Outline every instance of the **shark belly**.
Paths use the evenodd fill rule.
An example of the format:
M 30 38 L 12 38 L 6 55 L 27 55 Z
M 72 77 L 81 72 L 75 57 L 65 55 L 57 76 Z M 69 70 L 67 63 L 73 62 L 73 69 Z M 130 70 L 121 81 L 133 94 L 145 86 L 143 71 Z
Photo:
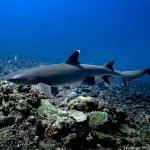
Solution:
M 58 74 L 53 76 L 47 77 L 42 79 L 41 82 L 52 86 L 69 85 L 67 84 L 79 83 L 85 80 L 86 77 L 82 75 L 73 74 L 75 75 L 71 74 L 62 74 L 64 75 L 60 74 Z

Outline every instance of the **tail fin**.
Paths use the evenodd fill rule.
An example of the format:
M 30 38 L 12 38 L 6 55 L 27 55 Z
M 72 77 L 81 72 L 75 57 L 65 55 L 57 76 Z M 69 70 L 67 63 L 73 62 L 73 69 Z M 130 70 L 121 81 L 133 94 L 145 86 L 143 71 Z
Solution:
M 130 89 L 130 81 L 134 79 L 138 78 L 146 74 L 150 75 L 150 68 L 146 68 L 148 69 L 138 70 L 132 71 L 128 71 L 120 72 L 121 76 L 122 74 L 122 79 L 124 84 L 126 88 L 126 89 Z
M 122 80 L 124 84 L 126 90 L 130 90 L 130 80 L 126 79 L 128 78 L 122 77 Z

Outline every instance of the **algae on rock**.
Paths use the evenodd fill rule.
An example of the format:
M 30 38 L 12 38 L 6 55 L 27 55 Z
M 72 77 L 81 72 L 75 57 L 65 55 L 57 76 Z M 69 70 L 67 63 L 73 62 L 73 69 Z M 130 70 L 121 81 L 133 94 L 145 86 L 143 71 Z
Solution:
M 75 99 L 74 99 L 68 103 L 68 108 L 70 109 L 74 109 L 80 111 L 86 112 L 97 111 L 98 109 L 98 103 L 99 105 L 98 101 L 97 101 L 93 98 L 89 96 L 87 97 L 80 96 L 78 97 Z
M 87 113 L 88 119 L 89 117 L 89 123 L 88 121 L 89 126 L 93 129 L 97 129 L 100 125 L 104 124 L 108 119 L 108 114 L 106 112 L 94 111 L 93 112 Z
M 52 105 L 48 99 L 42 99 L 41 101 L 41 105 L 39 106 L 37 110 L 39 115 L 42 116 L 47 116 L 47 117 L 51 115 L 59 113 L 58 112 L 58 110 Z
M 114 138 L 110 135 L 95 131 L 91 132 L 92 137 L 100 143 L 100 145 L 102 145 L 104 147 L 110 147 L 113 148 L 111 147 L 115 148 L 116 144 L 116 139 Z

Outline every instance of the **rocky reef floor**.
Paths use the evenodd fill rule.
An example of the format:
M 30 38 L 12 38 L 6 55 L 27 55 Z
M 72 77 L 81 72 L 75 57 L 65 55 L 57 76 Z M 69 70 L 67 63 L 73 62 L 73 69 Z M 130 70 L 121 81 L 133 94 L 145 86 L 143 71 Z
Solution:
M 119 78 L 113 77 L 110 81 L 110 85 L 105 84 L 101 79 L 97 80 L 95 85 L 91 86 L 83 84 L 77 85 L 59 87 L 59 94 L 50 99 L 45 96 L 38 85 L 33 86 L 27 85 L 18 85 L 5 81 L 0 81 L 0 150 L 123 150 L 146 150 L 150 149 L 150 79 L 146 76 L 132 81 L 130 91 L 125 90 L 123 84 Z M 11 72 L 19 69 L 48 64 L 35 61 L 31 61 L 17 60 L 12 57 L 0 58 L 0 78 Z

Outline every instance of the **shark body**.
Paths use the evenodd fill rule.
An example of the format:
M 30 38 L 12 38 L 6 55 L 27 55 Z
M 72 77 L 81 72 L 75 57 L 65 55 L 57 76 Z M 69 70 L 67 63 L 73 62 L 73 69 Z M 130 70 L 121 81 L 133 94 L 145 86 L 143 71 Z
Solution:
M 107 63 L 102 66 L 83 64 L 79 64 L 78 58 L 80 51 L 78 50 L 73 53 L 65 63 L 61 64 L 50 65 L 28 69 L 25 69 L 11 73 L 4 77 L 4 79 L 17 84 L 39 84 L 41 87 L 46 96 L 51 97 L 51 94 L 55 95 L 59 93 L 53 93 L 54 89 L 56 92 L 57 86 L 61 85 L 65 85 L 72 84 L 78 82 L 83 82 L 83 81 L 90 84 L 94 84 L 95 78 L 97 76 L 101 76 L 105 82 L 109 83 L 109 77 L 112 76 L 120 76 L 123 80 L 124 83 L 126 87 L 129 85 L 129 81 L 144 75 L 145 74 L 150 74 L 150 68 L 142 69 L 144 70 L 129 71 L 125 71 L 123 72 L 116 70 L 113 69 L 113 65 L 114 61 L 111 61 Z

